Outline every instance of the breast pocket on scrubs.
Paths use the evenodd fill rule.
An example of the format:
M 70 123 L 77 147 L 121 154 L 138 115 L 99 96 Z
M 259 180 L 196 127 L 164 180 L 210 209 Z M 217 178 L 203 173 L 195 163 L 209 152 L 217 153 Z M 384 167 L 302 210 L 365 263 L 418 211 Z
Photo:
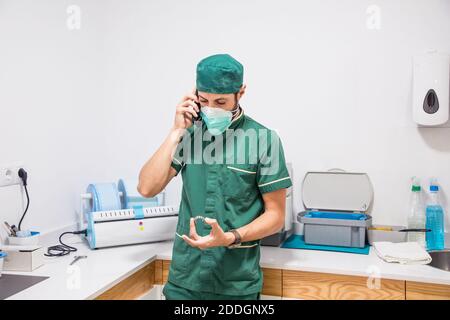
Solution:
M 222 173 L 222 188 L 224 196 L 235 197 L 244 197 L 248 196 L 253 189 L 256 188 L 256 181 L 257 165 L 239 164 L 241 165 L 224 165 Z

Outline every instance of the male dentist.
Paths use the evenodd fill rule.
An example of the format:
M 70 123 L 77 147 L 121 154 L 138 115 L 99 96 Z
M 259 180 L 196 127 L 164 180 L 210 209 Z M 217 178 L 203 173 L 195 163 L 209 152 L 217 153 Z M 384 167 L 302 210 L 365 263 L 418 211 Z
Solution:
M 260 257 L 260 239 L 278 232 L 284 226 L 286 189 L 292 185 L 286 166 L 282 145 L 276 133 L 268 129 L 245 114 L 239 102 L 246 90 L 243 80 L 243 65 L 228 54 L 217 54 L 205 58 L 198 63 L 196 71 L 196 89 L 185 96 L 176 108 L 174 123 L 167 138 L 140 171 L 138 190 L 144 197 L 153 197 L 166 187 L 170 180 L 181 172 L 183 183 L 179 215 L 168 279 L 163 291 L 167 299 L 221 299 L 254 300 L 259 298 L 262 287 L 262 272 L 259 265 Z

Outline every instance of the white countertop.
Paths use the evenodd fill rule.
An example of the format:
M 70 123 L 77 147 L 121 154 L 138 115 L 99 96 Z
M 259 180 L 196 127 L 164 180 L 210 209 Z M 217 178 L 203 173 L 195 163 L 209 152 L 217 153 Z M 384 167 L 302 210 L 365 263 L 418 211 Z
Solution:
M 5 272 L 3 273 L 43 276 L 49 276 L 50 278 L 8 298 L 10 299 L 91 299 L 99 295 L 152 261 L 158 259 L 171 259 L 172 247 L 172 242 L 164 242 L 95 250 L 90 250 L 86 242 L 77 236 L 73 236 L 68 242 L 78 248 L 77 252 L 65 257 L 55 258 L 45 258 L 46 264 L 32 272 Z M 403 265 L 387 263 L 378 258 L 372 248 L 369 255 L 294 249 L 285 249 L 269 247 L 262 247 L 261 267 L 273 268 L 361 276 L 378 276 L 382 278 L 442 284 L 450 285 L 450 272 L 440 270 L 427 265 Z M 87 255 L 88 259 L 81 259 L 72 267 L 68 266 L 75 255 Z

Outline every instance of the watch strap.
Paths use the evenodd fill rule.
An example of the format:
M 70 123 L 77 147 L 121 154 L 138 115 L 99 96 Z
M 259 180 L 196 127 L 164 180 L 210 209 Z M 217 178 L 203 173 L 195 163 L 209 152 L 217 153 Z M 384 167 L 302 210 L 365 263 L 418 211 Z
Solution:
M 235 237 L 235 238 L 234 242 L 228 247 L 232 248 L 237 247 L 241 245 L 242 240 L 241 236 L 237 230 L 233 229 L 228 231 L 232 233 Z

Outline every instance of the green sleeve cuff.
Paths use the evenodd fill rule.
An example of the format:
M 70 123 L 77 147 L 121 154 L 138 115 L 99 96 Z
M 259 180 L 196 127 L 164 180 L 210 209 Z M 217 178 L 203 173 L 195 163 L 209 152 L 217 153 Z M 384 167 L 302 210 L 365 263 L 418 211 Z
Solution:
M 175 158 L 174 157 L 171 163 L 171 167 L 175 169 L 177 173 L 177 176 L 178 174 L 184 165 L 183 163 Z
M 288 177 L 277 179 L 258 185 L 259 189 L 262 194 L 269 192 L 277 191 L 278 190 L 288 188 L 292 186 L 292 182 L 289 176 Z

